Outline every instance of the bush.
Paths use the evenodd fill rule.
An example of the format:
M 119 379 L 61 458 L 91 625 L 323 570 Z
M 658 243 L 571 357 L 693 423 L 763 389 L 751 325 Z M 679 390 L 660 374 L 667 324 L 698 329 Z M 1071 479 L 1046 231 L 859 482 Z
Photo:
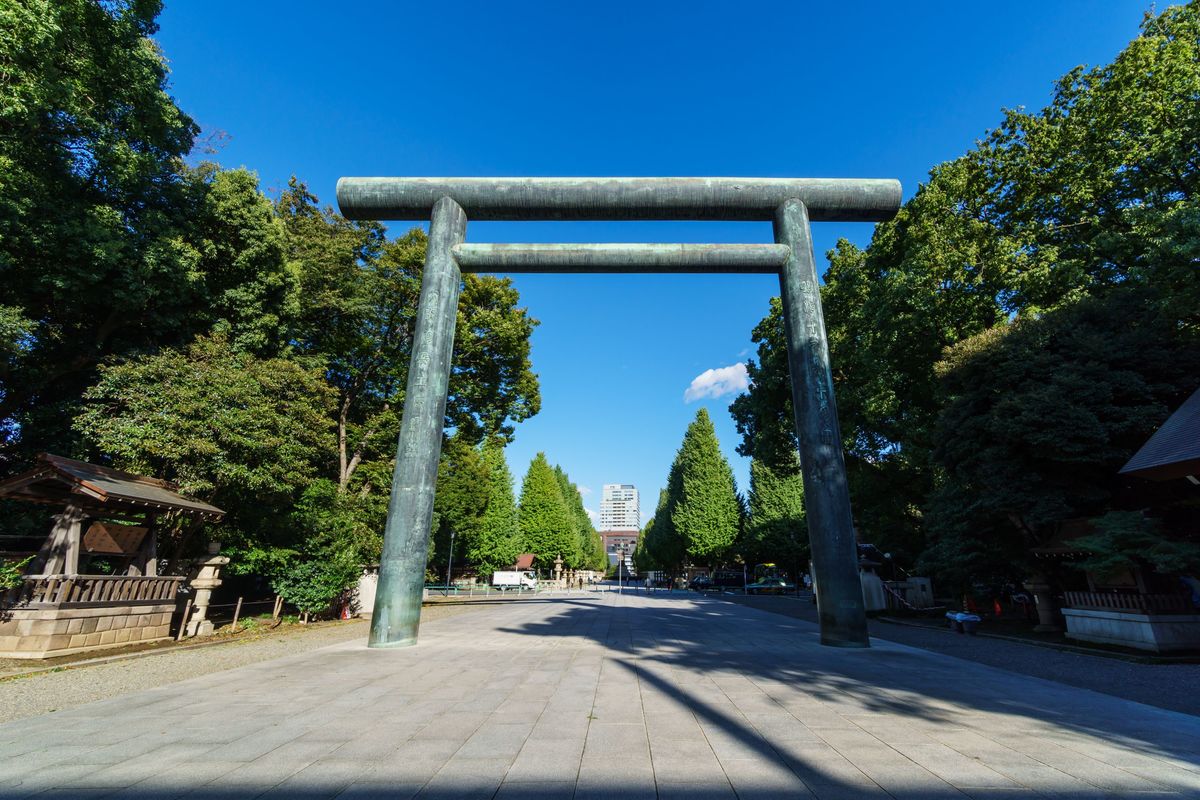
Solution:
M 1091 571 L 1106 577 L 1131 569 L 1147 567 L 1161 574 L 1190 573 L 1200 567 L 1200 546 L 1193 542 L 1176 540 L 1165 534 L 1159 521 L 1145 516 L 1141 512 L 1113 511 L 1099 518 L 1094 523 L 1095 533 L 1075 539 L 1071 544 L 1090 553 L 1090 557 L 1075 565 L 1082 570 Z
M 301 561 L 292 563 L 272 580 L 272 587 L 284 600 L 305 614 L 319 614 L 328 610 L 333 601 L 350 587 L 358 579 L 359 569 L 355 563 L 345 559 L 326 561 Z
M 33 555 L 22 560 L 4 561 L 0 561 L 0 590 L 12 589 L 21 585 L 24 567 L 32 561 Z

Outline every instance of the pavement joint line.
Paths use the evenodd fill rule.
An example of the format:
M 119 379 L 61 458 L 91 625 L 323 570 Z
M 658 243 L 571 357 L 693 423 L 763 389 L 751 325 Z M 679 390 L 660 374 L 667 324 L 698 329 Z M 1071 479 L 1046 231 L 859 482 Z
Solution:
M 638 702 L 641 713 L 643 731 L 646 736 L 647 751 L 649 755 L 656 794 L 659 792 L 659 783 L 657 775 L 657 771 L 654 767 L 654 749 L 651 745 L 649 737 L 649 731 L 646 723 L 647 719 L 642 688 L 642 669 L 640 669 L 635 661 L 632 667 L 637 685 L 638 697 Z
M 1099 791 L 1104 792 L 1112 791 L 1111 787 L 1106 787 L 1092 781 L 1087 778 L 1070 773 L 1052 764 L 1043 757 L 1012 748 L 1005 744 L 996 740 L 985 732 L 979 734 L 998 746 L 1037 762 L 1048 768 L 1055 770 L 1093 786 Z M 1125 773 L 1136 779 L 1141 777 L 1116 765 L 1099 762 Z M 1094 761 L 1099 761 L 1087 754 L 1072 748 L 1065 748 L 1079 756 Z M 1163 784 L 1158 784 L 1166 790 L 1171 790 Z M 1159 783 L 1151 779 L 1147 779 L 1154 783 Z

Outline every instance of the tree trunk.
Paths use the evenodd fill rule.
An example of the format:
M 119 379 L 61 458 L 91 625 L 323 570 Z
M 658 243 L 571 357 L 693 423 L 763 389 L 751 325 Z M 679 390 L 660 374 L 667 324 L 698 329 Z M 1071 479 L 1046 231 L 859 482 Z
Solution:
M 348 463 L 347 427 L 348 421 L 348 415 L 351 403 L 351 396 L 347 393 L 343 398 L 339 408 L 339 412 L 337 424 L 338 452 L 339 460 L 339 489 L 344 491 L 348 483 L 351 470 Z

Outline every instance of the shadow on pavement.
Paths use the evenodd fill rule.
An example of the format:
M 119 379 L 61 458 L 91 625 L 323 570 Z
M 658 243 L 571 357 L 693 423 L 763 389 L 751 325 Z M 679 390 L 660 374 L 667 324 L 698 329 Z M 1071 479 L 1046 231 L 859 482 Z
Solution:
M 505 631 L 539 637 L 587 637 L 609 649 L 609 658 L 636 679 L 769 762 L 783 762 L 822 798 L 838 785 L 850 796 L 867 796 L 859 783 L 843 783 L 832 777 L 821 760 L 830 753 L 821 746 L 799 747 L 758 728 L 732 704 L 710 702 L 696 689 L 710 676 L 743 676 L 787 709 L 799 693 L 805 699 L 796 710 L 796 729 L 811 730 L 803 721 L 807 713 L 821 726 L 852 728 L 850 721 L 887 743 L 926 740 L 924 733 L 935 733 L 952 747 L 957 734 L 959 752 L 987 763 L 989 750 L 1022 766 L 1053 767 L 1059 747 L 1078 748 L 1081 764 L 1095 763 L 1094 772 L 1074 775 L 1082 784 L 1077 790 L 1055 787 L 1057 797 L 1092 797 L 1126 788 L 1108 762 L 1137 764 L 1153 771 L 1159 758 L 1183 763 L 1182 783 L 1165 774 L 1156 781 L 1165 790 L 1186 790 L 1191 797 L 1200 786 L 1200 720 L 880 640 L 867 650 L 821 647 L 815 625 L 697 595 L 651 594 L 640 597 L 644 604 L 616 608 L 607 625 L 598 625 L 592 604 L 566 605 L 561 614 Z M 914 797 L 964 796 L 943 782 L 915 790 Z

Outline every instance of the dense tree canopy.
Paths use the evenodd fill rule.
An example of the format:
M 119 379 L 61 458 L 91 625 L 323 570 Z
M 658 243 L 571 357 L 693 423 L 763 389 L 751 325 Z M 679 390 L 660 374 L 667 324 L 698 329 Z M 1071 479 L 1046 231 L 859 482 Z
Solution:
M 198 129 L 168 95 L 166 62 L 152 40 L 160 4 L 152 1 L 99 3 L 89 0 L 7 3 L 0 10 L 0 266 L 6 277 L 0 292 L 4 360 L 0 362 L 0 422 L 7 435 L 0 457 L 21 460 L 37 449 L 70 450 L 76 443 L 69 427 L 81 396 L 102 361 L 164 346 L 182 346 L 224 319 L 235 346 L 258 349 L 279 329 L 282 299 L 288 290 L 278 230 L 247 173 L 188 169 L 181 160 L 191 149 Z
M 467 541 L 466 556 L 485 577 L 499 569 L 504 569 L 515 563 L 518 556 L 522 551 L 517 507 L 513 492 L 513 480 L 502 447 L 497 441 L 491 440 L 483 447 L 482 458 L 487 471 L 486 484 L 486 507 L 472 535 Z
M 229 512 L 221 528 L 227 541 L 249 547 L 287 539 L 287 526 L 278 509 L 290 507 L 304 488 L 318 476 L 319 455 L 330 446 L 332 393 L 317 374 L 288 359 L 261 359 L 235 350 L 226 338 L 201 338 L 182 351 L 170 350 L 101 368 L 99 381 L 85 393 L 85 404 L 74 425 L 78 434 L 121 468 L 178 482 L 184 492 L 210 501 Z
M 1141 33 L 1109 66 L 1071 70 L 1056 85 L 1051 103 L 1041 111 L 1007 110 L 1000 125 L 968 154 L 932 169 L 929 179 L 890 222 L 878 225 L 870 246 L 864 251 L 843 240 L 831 253 L 822 292 L 855 514 L 861 535 L 911 562 L 932 544 L 931 554 L 957 552 L 959 566 L 982 573 L 1013 559 L 1013 545 L 1029 541 L 1028 521 L 1043 532 L 1066 515 L 1102 513 L 1114 501 L 1108 485 L 1122 455 L 1127 456 L 1197 383 L 1168 367 L 1173 356 L 1183 366 L 1194 348 L 1200 310 L 1200 210 L 1196 187 L 1200 165 L 1200 4 L 1194 2 L 1147 16 Z M 730 407 L 742 435 L 739 451 L 774 468 L 785 466 L 795 449 L 781 312 L 777 301 L 753 333 L 759 357 L 747 365 L 753 385 Z M 953 554 L 926 561 L 948 568 Z M 1088 337 L 1111 346 L 1097 350 Z M 1140 349 L 1145 357 L 1122 361 Z
M 380 224 L 349 222 L 325 207 L 296 179 L 272 202 L 249 170 L 188 163 L 199 130 L 168 94 L 166 62 L 153 40 L 160 2 L 35 1 L 0 5 L 0 264 L 6 279 L 0 292 L 0 467 L 17 470 L 37 451 L 50 450 L 180 481 L 184 489 L 228 510 L 225 521 L 207 534 L 224 541 L 242 569 L 313 576 L 306 562 L 339 560 L 342 577 L 379 555 L 427 238 L 418 228 L 391 239 Z M 449 437 L 438 489 L 439 531 L 456 524 L 474 540 L 493 499 L 477 491 L 498 469 L 493 455 L 479 452 L 484 440 L 503 446 L 516 423 L 538 412 L 540 396 L 529 358 L 529 337 L 535 325 L 508 279 L 469 275 L 464 278 L 446 422 Z
M 478 529 L 487 507 L 488 494 L 480 489 L 488 485 L 489 479 L 489 465 L 485 463 L 480 449 L 455 434 L 444 443 L 439 465 L 434 500 L 434 511 L 430 544 L 431 562 L 436 561 L 445 569 L 451 558 L 449 543 L 452 531 L 457 540 L 457 554 L 454 559 L 461 565 L 464 546 L 478 537 Z
M 607 559 L 602 541 L 584 507 L 582 497 L 576 484 L 572 482 L 561 466 L 555 466 L 555 472 L 562 494 L 575 523 L 579 543 L 578 550 L 579 555 L 576 562 L 568 564 L 572 568 L 603 570 L 607 567 Z
M 329 381 L 338 391 L 336 460 L 338 484 L 347 488 L 363 463 L 392 458 L 399 427 L 427 240 L 424 232 L 416 228 L 389 242 L 378 223 L 349 222 L 329 208 L 321 208 L 315 195 L 294 178 L 276 205 L 287 231 L 288 252 L 299 274 L 302 289 L 293 339 L 301 352 L 324 363 Z M 513 424 L 536 414 L 540 406 L 538 383 L 529 359 L 529 340 L 537 321 L 529 317 L 509 279 L 469 274 L 464 276 L 445 422 L 461 441 L 478 444 L 487 437 L 511 438 Z
M 1005 553 L 1004 560 L 1019 570 L 1030 546 L 1046 545 L 1065 519 L 1100 516 L 1121 504 L 1125 480 L 1116 472 L 1171 411 L 1196 388 L 1200 374 L 1200 338 L 1181 330 L 1176 322 L 1147 311 L 1155 292 L 1127 286 L 983 333 L 951 348 L 937 367 L 941 377 L 942 409 L 937 422 L 935 460 L 941 477 L 929 503 L 928 526 L 936 544 L 926 555 L 926 566 L 949 575 L 978 558 L 976 540 L 986 539 L 988 548 Z
M 750 467 L 750 485 L 747 500 L 748 512 L 742 536 L 737 545 L 744 562 L 750 565 L 762 563 L 775 563 L 790 572 L 801 573 L 808 560 L 808 534 L 803 504 L 803 486 L 798 461 L 793 457 L 792 470 L 774 469 L 764 461 L 752 460 Z

